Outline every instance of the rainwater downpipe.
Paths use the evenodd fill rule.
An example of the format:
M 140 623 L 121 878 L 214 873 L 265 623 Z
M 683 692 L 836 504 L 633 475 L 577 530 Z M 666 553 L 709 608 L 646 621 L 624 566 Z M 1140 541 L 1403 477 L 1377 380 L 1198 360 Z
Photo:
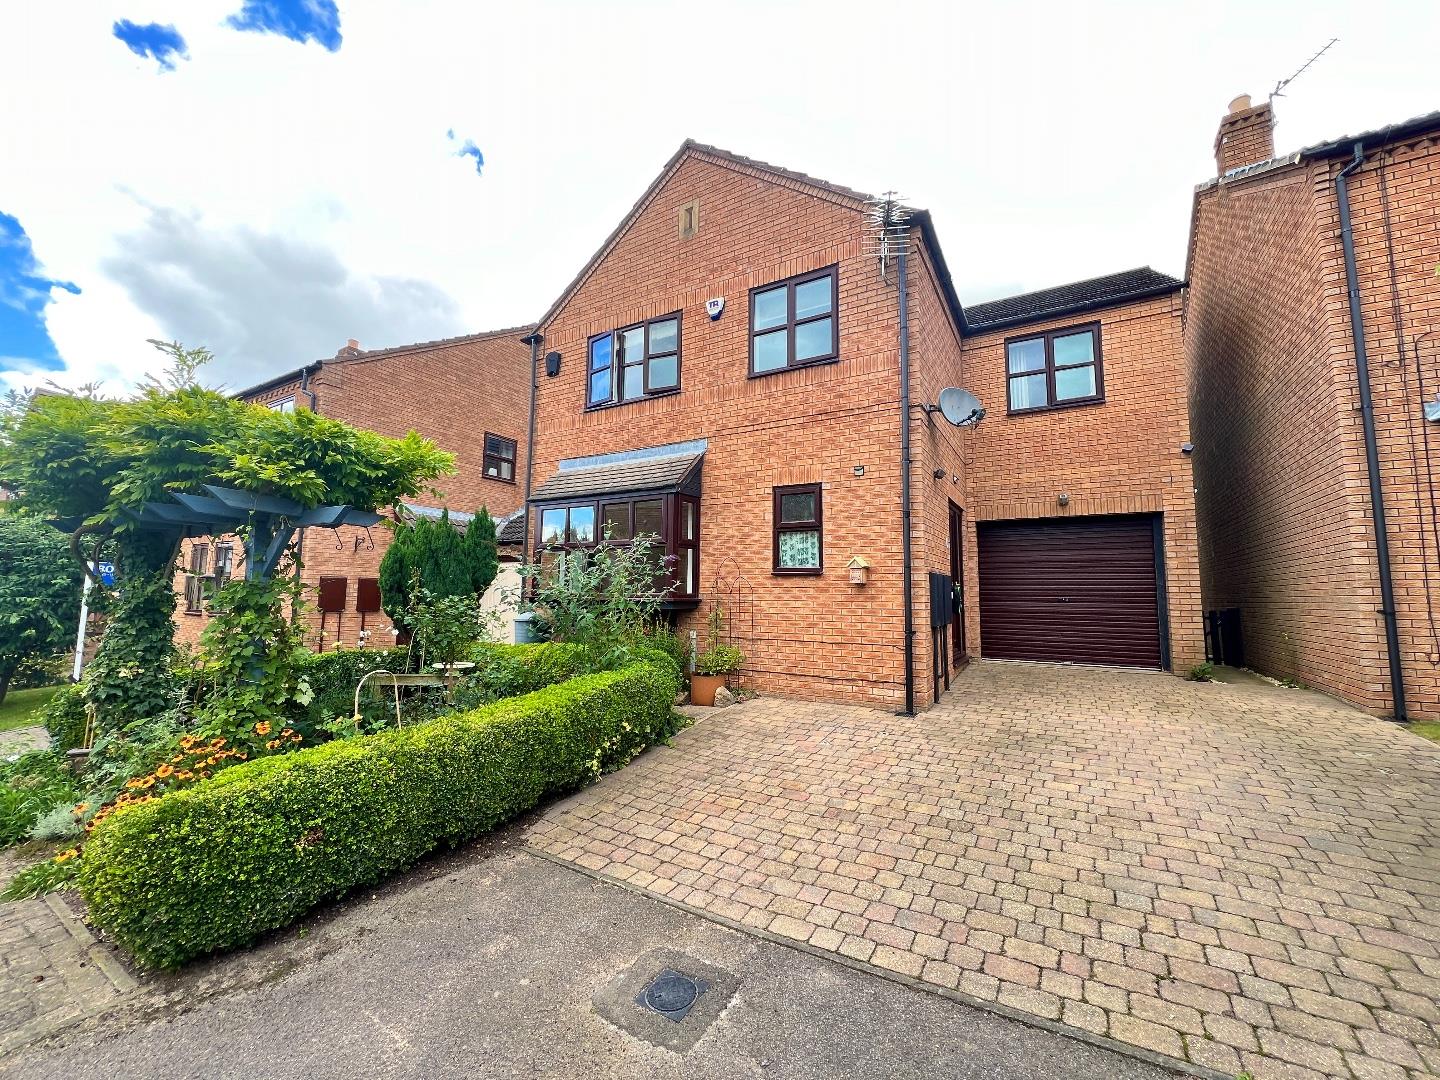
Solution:
M 538 386 L 538 373 L 539 351 L 544 339 L 537 330 L 521 340 L 530 346 L 530 393 L 524 495 L 524 502 L 521 509 L 524 516 L 525 528 L 522 540 L 522 562 L 527 558 L 529 543 L 529 506 L 532 490 L 533 457 Z
M 905 706 L 903 715 L 915 715 L 915 641 L 911 534 L 912 516 L 911 512 L 910 353 L 908 311 L 907 244 L 901 244 L 897 260 L 899 303 L 901 480 L 903 601 L 904 621 Z
M 1407 713 L 1383 494 L 1369 370 L 1365 339 L 1348 190 L 1348 176 L 1363 164 L 1364 143 L 1356 143 L 1352 161 L 1336 176 L 1335 185 L 1339 214 L 1351 329 L 1358 385 L 1381 594 L 1381 611 L 1385 631 L 1394 721 L 1406 722 Z
M 311 387 L 310 379 L 313 372 L 319 370 L 320 364 L 316 363 L 303 369 L 299 392 L 306 395 L 309 400 L 310 411 L 318 416 L 318 395 Z M 295 574 L 297 582 L 301 580 L 303 570 L 305 531 L 302 527 L 298 532 L 296 544 Z M 290 621 L 292 625 L 298 625 L 300 614 L 299 605 L 292 605 Z

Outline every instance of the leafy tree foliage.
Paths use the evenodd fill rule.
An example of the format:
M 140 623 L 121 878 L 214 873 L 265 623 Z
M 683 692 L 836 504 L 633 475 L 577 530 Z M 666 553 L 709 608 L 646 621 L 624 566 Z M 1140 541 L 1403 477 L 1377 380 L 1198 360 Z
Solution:
M 447 510 L 437 519 L 419 515 L 410 523 L 401 522 L 394 525 L 394 538 L 381 561 L 379 576 L 383 608 L 397 626 L 409 628 L 416 584 L 432 601 L 454 596 L 471 597 L 482 595 L 494 580 L 499 568 L 494 520 L 483 507 L 472 519 L 463 535 L 451 524 Z
M 71 558 L 65 538 L 43 521 L 18 514 L 0 512 L 0 702 L 4 701 L 12 677 L 25 660 L 46 656 L 66 648 L 76 632 L 82 579 L 81 570 Z
M 170 583 L 181 531 L 138 530 L 129 515 L 147 501 L 166 501 L 170 492 L 202 494 L 205 483 L 294 499 L 303 505 L 344 504 L 370 511 L 422 493 L 432 479 L 453 469 L 453 459 L 414 432 L 401 439 L 386 438 L 304 410 L 284 413 L 247 403 L 199 384 L 197 371 L 210 359 L 209 351 L 156 342 L 171 364 L 163 377 L 150 379 L 129 399 L 102 398 L 92 387 L 79 393 L 40 393 L 0 411 L 0 484 L 18 493 L 22 508 L 66 521 L 76 560 L 88 560 L 101 543 L 113 543 L 121 589 L 90 681 L 106 727 L 120 727 L 144 719 L 159 703 L 173 699 L 170 671 L 175 600 Z

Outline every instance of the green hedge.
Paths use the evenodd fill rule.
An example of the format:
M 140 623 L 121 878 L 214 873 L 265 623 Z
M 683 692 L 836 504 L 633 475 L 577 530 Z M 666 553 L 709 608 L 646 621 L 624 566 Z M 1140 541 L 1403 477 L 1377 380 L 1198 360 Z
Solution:
M 678 723 L 671 703 L 680 683 L 670 666 L 639 662 L 621 670 L 589 675 L 488 706 L 399 730 L 345 740 L 236 766 L 203 784 L 121 811 L 98 826 L 84 849 L 79 883 L 96 923 L 108 930 L 146 966 L 174 967 L 198 955 L 246 943 L 265 931 L 286 925 L 318 902 L 377 881 L 439 846 L 471 839 L 555 793 L 570 790 L 623 765 L 647 746 L 672 735 Z

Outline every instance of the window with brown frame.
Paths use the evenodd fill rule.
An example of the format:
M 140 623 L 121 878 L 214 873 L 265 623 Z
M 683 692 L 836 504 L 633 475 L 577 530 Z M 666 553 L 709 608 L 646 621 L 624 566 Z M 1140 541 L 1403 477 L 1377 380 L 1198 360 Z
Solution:
M 677 494 L 601 496 L 597 501 L 541 507 L 537 562 L 545 567 L 557 566 L 563 576 L 566 553 L 593 549 L 603 544 L 623 545 L 645 536 L 653 542 L 658 587 L 666 589 L 668 601 L 692 601 L 698 599 L 699 565 L 699 500 L 693 496 Z
M 204 583 L 207 572 L 209 549 L 208 543 L 194 543 L 191 548 L 189 569 L 185 576 L 185 610 L 187 614 L 198 614 L 202 612 L 202 606 L 205 595 Z
M 486 432 L 484 436 L 484 449 L 482 471 L 485 477 L 511 483 L 515 483 L 516 440 Z
M 588 342 L 587 408 L 601 407 L 676 392 L 680 386 L 681 314 L 677 312 L 595 337 Z
M 1103 386 L 1099 323 L 1006 340 L 1007 399 L 1009 412 L 1013 414 L 1103 401 Z
M 835 266 L 750 290 L 750 375 L 756 376 L 832 360 L 838 356 L 838 275 Z
M 773 488 L 773 573 L 779 575 L 817 575 L 823 572 L 822 503 L 822 484 L 808 484 Z

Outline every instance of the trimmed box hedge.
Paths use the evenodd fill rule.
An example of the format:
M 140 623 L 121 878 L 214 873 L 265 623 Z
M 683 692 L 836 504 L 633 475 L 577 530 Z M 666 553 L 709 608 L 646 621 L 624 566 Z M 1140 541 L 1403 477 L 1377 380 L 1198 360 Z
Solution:
M 581 676 L 525 695 L 404 729 L 348 739 L 232 767 L 206 783 L 128 808 L 103 822 L 85 845 L 79 883 L 94 920 L 148 966 L 171 968 L 200 955 L 247 943 L 266 931 L 287 925 L 317 903 L 382 879 L 438 847 L 474 838 L 555 793 L 575 788 L 627 763 L 644 748 L 673 734 L 679 724 L 672 704 L 680 683 L 672 663 L 646 660 L 615 671 Z

